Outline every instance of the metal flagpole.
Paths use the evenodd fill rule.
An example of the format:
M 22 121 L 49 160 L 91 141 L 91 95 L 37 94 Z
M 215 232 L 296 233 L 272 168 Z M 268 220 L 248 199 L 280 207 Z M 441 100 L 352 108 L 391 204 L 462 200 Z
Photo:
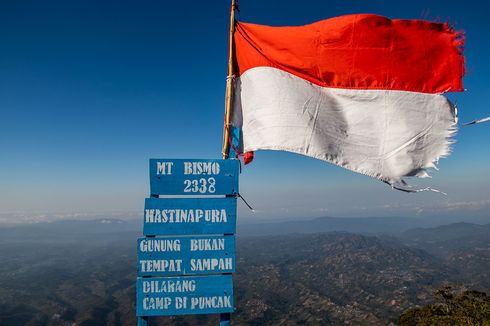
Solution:
M 228 56 L 228 73 L 226 81 L 225 106 L 224 124 L 222 153 L 223 159 L 228 159 L 230 146 L 229 140 L 230 138 L 229 127 L 231 118 L 233 99 L 234 73 L 234 43 L 233 36 L 235 29 L 235 11 L 237 8 L 237 0 L 232 0 L 230 15 L 229 41 Z

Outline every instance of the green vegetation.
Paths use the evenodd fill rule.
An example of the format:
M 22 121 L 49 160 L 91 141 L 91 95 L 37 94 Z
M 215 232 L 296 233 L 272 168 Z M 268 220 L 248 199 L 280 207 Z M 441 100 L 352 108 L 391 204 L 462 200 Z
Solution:
M 450 286 L 446 285 L 435 292 L 435 303 L 430 304 L 420 307 L 412 308 L 404 312 L 400 317 L 399 322 L 400 326 L 409 326 L 442 325 L 447 326 L 451 325 L 486 326 L 490 325 L 490 297 L 486 293 L 472 290 L 466 290 L 456 293 Z

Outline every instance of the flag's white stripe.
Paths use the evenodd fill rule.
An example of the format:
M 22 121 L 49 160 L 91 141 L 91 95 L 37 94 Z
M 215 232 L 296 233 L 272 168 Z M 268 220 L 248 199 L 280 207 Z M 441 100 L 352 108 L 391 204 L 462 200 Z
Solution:
M 402 91 L 380 90 L 357 90 L 320 87 L 287 72 L 269 67 L 258 67 L 249 70 L 237 78 L 234 111 L 232 123 L 242 128 L 243 136 L 243 149 L 248 152 L 263 149 L 289 151 L 328 161 L 354 171 L 372 176 L 392 184 L 401 181 L 403 176 L 427 176 L 426 169 L 430 167 L 442 156 L 449 154 L 451 142 L 450 138 L 456 130 L 456 108 L 442 95 Z

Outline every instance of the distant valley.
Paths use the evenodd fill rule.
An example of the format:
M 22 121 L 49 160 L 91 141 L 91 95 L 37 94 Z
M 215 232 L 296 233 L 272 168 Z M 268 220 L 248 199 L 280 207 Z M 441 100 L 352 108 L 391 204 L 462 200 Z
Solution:
M 238 266 L 234 277 L 237 312 L 233 315 L 234 325 L 387 325 L 395 320 L 407 307 L 430 302 L 434 289 L 447 282 L 458 287 L 467 287 L 490 293 L 490 224 L 456 223 L 427 228 L 409 228 L 406 219 L 392 220 L 390 225 L 385 218 L 359 221 L 326 218 L 314 220 L 261 225 L 239 225 L 237 252 Z M 136 239 L 142 234 L 139 221 L 106 220 L 68 221 L 0 228 L 0 325 L 134 325 L 136 321 L 134 312 L 136 267 Z M 150 325 L 174 325 L 217 324 L 216 316 L 193 316 L 189 317 L 153 318 Z

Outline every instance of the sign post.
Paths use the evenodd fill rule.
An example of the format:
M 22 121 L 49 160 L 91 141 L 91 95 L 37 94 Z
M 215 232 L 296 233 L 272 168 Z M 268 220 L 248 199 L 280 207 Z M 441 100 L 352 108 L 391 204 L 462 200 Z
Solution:
M 136 302 L 136 312 L 138 319 L 138 325 L 147 326 L 148 316 L 167 316 L 197 314 L 220 314 L 220 325 L 230 325 L 230 315 L 234 310 L 234 303 L 232 275 L 236 267 L 235 251 L 236 205 L 238 190 L 239 160 L 161 159 L 150 159 L 150 197 L 145 200 L 143 232 L 144 236 L 138 239 Z

